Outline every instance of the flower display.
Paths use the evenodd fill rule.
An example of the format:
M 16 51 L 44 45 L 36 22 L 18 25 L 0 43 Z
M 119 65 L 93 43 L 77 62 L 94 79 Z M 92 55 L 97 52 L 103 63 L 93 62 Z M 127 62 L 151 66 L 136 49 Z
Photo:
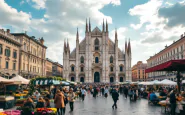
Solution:
M 6 111 L 5 110 L 4 115 L 21 115 L 21 111 L 19 110 L 13 110 L 11 111 Z M 1 114 L 0 113 L 0 115 L 1 115 Z
M 8 115 L 2 112 L 0 112 L 0 115 Z
M 57 110 L 56 108 L 37 108 L 37 112 L 41 112 L 46 111 L 48 113 L 52 113 L 56 114 Z
M 28 91 L 24 90 L 23 93 L 28 94 Z
M 27 96 L 27 94 L 14 94 L 15 97 Z

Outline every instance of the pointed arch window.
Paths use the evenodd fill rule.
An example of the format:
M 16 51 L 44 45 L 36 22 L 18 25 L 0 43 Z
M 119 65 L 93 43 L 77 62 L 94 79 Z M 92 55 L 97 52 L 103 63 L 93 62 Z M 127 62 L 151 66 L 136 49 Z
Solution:
M 110 63 L 113 63 L 113 56 L 111 56 L 110 59 Z
M 94 42 L 95 50 L 99 50 L 99 41 L 97 37 Z
M 97 57 L 95 57 L 95 63 L 99 63 L 99 58 Z
M 84 57 L 82 55 L 80 59 L 81 63 L 84 63 Z
M 74 66 L 71 66 L 71 71 L 74 72 Z
M 110 67 L 110 71 L 113 72 L 113 67 Z
M 120 66 L 120 72 L 124 71 L 123 70 L 123 66 Z

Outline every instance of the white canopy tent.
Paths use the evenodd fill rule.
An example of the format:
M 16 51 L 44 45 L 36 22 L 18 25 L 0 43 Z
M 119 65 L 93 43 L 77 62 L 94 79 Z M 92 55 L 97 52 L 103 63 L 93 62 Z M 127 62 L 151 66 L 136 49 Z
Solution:
M 182 80 L 182 83 L 185 83 L 185 80 Z
M 153 85 L 153 83 L 151 82 L 141 82 L 137 84 L 141 85 Z
M 15 81 L 1 77 L 0 78 L 0 83 L 13 83 Z
M 177 85 L 177 83 L 167 79 L 163 79 L 165 80 L 162 80 L 160 84 L 163 85 Z
M 10 80 L 14 81 L 15 85 L 16 83 L 19 84 L 29 84 L 30 80 L 26 79 L 19 75 L 17 75 L 11 79 Z
M 156 85 L 161 84 L 161 82 L 157 80 L 152 81 L 150 82 L 154 84 L 152 85 Z

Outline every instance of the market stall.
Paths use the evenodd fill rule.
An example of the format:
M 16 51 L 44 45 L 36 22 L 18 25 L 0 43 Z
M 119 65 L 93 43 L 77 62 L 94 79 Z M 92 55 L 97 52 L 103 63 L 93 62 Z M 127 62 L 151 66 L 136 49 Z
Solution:
M 162 80 L 159 84 L 164 85 L 177 85 L 177 83 L 167 79 Z
M 2 77 L 0 77 L 0 85 L 1 91 L 4 91 L 4 93 L 1 93 L 0 98 L 0 108 L 7 109 L 14 107 L 14 101 L 15 103 L 14 98 L 15 97 L 8 95 L 6 95 L 6 86 L 14 83 L 12 82 L 14 81 L 7 79 L 6 79 Z
M 41 94 L 45 95 L 46 92 L 50 92 L 52 87 L 55 86 L 59 86 L 61 85 L 61 81 L 65 81 L 66 80 L 60 77 L 38 77 L 36 78 L 31 79 L 30 83 L 29 86 L 30 84 L 30 89 L 29 94 L 32 95 L 35 90 L 37 90 L 41 92 Z
M 26 79 L 19 75 L 17 75 L 11 79 L 10 80 L 14 81 L 14 84 L 29 84 L 30 80 Z

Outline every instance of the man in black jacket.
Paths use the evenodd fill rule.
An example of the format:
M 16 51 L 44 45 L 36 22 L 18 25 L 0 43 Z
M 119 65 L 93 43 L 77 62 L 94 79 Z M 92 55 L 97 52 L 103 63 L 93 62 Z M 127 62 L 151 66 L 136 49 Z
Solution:
M 127 99 L 128 92 L 128 88 L 126 87 L 125 86 L 124 91 L 125 99 Z
M 117 91 L 115 90 L 117 89 L 113 89 L 112 94 L 112 96 L 114 103 L 112 107 L 114 110 L 114 105 L 117 110 L 117 100 L 119 100 L 119 95 Z
M 170 98 L 171 110 L 171 115 L 175 115 L 176 103 L 176 95 L 174 94 L 176 94 L 175 90 L 170 94 Z

